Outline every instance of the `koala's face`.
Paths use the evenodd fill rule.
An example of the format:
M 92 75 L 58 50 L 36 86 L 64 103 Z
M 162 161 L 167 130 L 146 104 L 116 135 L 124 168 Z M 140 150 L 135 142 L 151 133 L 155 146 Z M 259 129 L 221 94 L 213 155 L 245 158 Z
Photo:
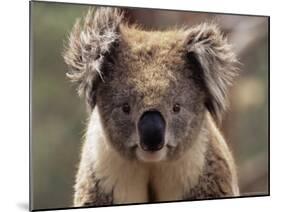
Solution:
M 84 25 L 76 24 L 70 36 L 69 45 L 64 58 L 70 69 L 67 76 L 73 81 L 78 83 L 78 92 L 84 95 L 88 104 L 92 110 L 97 105 L 107 142 L 124 157 L 144 161 L 151 161 L 172 160 L 180 157 L 195 142 L 199 142 L 197 138 L 203 126 L 206 111 L 210 112 L 215 120 L 219 120 L 226 107 L 226 97 L 227 91 L 237 71 L 237 60 L 226 40 L 216 25 L 208 24 L 203 24 L 187 29 L 182 29 L 163 32 L 154 31 L 150 32 L 142 31 L 122 23 L 123 16 L 118 9 L 108 8 L 101 8 L 95 11 L 90 11 L 84 20 Z
M 205 111 L 204 103 L 205 97 L 201 84 L 197 79 L 196 73 L 189 62 L 186 55 L 186 51 L 184 47 L 184 38 L 179 34 L 172 32 L 142 32 L 136 31 L 123 32 L 122 39 L 108 63 L 104 67 L 103 81 L 99 85 L 96 99 L 98 108 L 102 119 L 104 129 L 111 145 L 123 155 L 132 158 L 136 158 L 143 161 L 152 161 L 169 160 L 177 158 L 195 141 L 199 130 L 201 127 Z

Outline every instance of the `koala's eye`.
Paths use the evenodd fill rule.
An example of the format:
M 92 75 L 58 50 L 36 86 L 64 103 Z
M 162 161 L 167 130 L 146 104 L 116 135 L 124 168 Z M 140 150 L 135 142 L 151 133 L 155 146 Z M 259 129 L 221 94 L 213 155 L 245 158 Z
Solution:
M 131 113 L 130 112 L 130 107 L 128 103 L 124 103 L 122 106 L 122 111 L 127 114 Z
M 179 113 L 180 111 L 180 104 L 176 103 L 175 105 L 174 103 L 173 109 L 174 114 L 175 113 Z

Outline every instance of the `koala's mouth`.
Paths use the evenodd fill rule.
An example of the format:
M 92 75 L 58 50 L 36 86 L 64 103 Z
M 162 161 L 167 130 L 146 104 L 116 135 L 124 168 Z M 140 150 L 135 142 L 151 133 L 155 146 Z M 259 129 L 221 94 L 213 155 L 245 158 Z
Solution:
M 151 151 L 143 150 L 143 148 L 139 146 L 136 149 L 136 155 L 139 160 L 145 162 L 157 162 L 162 161 L 166 159 L 167 151 L 168 150 L 166 146 L 164 146 L 159 150 L 155 151 Z
M 176 147 L 178 147 L 168 143 L 164 145 L 161 149 L 154 151 L 152 151 L 144 150 L 139 143 L 137 144 L 135 143 L 129 146 L 128 146 L 131 152 L 135 152 L 134 153 L 139 161 L 146 162 L 158 162 L 163 161 L 168 159 L 167 157 L 170 151 L 174 151 L 174 150 Z

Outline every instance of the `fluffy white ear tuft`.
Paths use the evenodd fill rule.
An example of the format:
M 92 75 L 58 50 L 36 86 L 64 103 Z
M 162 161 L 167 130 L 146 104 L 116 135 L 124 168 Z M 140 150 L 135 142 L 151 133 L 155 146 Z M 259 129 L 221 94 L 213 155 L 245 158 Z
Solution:
M 103 79 L 102 67 L 105 59 L 105 55 L 109 54 L 114 46 L 114 44 L 118 42 L 119 38 L 119 26 L 123 19 L 123 14 L 119 9 L 106 7 L 102 7 L 95 10 L 94 9 L 90 9 L 85 17 L 81 20 L 79 19 L 74 26 L 71 33 L 70 33 L 68 45 L 63 55 L 64 59 L 70 70 L 67 74 L 67 77 L 72 81 L 78 83 L 78 91 L 79 95 L 85 95 L 87 101 L 93 108 L 95 104 L 95 90 L 99 81 Z

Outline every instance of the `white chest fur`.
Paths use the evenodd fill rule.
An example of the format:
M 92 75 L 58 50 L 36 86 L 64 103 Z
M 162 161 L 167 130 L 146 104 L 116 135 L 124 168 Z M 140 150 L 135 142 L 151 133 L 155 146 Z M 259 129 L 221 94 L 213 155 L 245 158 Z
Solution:
M 149 202 L 149 192 L 148 185 L 150 185 L 153 190 L 156 201 L 164 201 L 177 200 L 181 199 L 184 194 L 198 182 L 199 175 L 202 171 L 204 160 L 203 156 L 206 149 L 205 142 L 197 142 L 182 158 L 177 161 L 171 162 L 163 162 L 155 164 L 147 164 L 134 161 L 130 161 L 123 158 L 103 141 L 104 140 L 100 131 L 99 121 L 95 116 L 95 121 L 89 125 L 86 142 L 84 147 L 84 151 L 81 159 L 89 162 L 89 157 L 92 160 L 88 164 L 93 169 L 95 174 L 98 179 L 103 179 L 100 183 L 104 191 L 110 193 L 113 191 L 114 204 L 123 203 L 128 203 Z
M 155 165 L 151 170 L 151 184 L 155 193 L 156 201 L 164 201 L 181 200 L 183 196 L 188 193 L 190 189 L 198 183 L 199 176 L 202 172 L 203 167 L 204 163 L 204 155 L 206 150 L 206 146 L 204 142 L 196 143 L 183 157 L 176 161 L 167 163 L 163 163 Z

